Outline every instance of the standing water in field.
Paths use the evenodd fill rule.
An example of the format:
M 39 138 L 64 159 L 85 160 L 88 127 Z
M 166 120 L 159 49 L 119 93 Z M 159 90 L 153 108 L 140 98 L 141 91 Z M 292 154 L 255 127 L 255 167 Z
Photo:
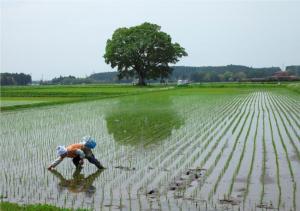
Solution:
M 178 129 L 183 123 L 183 118 L 177 114 L 173 106 L 170 98 L 165 96 L 155 98 L 155 100 L 149 101 L 147 95 L 145 96 L 136 96 L 123 99 L 112 105 L 112 109 L 108 113 L 105 118 L 109 134 L 112 134 L 114 139 L 119 143 L 128 144 L 139 146 L 144 146 L 164 140 L 172 134 L 172 131 Z
M 31 109 L 13 112 L 2 112 L 0 123 L 1 129 L 0 158 L 0 193 L 2 200 L 21 203 L 48 203 L 63 207 L 78 208 L 89 208 L 93 210 L 110 210 L 114 209 L 133 210 L 157 209 L 162 210 L 254 210 L 264 209 L 299 210 L 300 170 L 300 96 L 282 89 L 242 89 L 238 90 L 228 89 L 183 89 L 83 103 Z M 86 133 L 91 135 L 97 139 L 97 146 L 94 151 L 95 156 L 106 166 L 107 170 L 99 171 L 92 165 L 85 164 L 83 169 L 76 171 L 70 159 L 64 162 L 51 172 L 45 168 L 56 157 L 55 150 L 57 145 L 66 145 L 78 142 Z

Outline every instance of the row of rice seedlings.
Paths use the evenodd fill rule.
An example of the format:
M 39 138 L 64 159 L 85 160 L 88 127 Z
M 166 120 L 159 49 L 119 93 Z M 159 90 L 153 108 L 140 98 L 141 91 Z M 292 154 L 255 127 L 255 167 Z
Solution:
M 244 109 L 240 112 L 235 112 L 235 116 L 233 118 L 230 123 L 227 124 L 227 126 L 221 135 L 217 141 L 216 139 L 215 146 L 216 144 L 218 145 L 219 143 L 223 138 L 225 134 L 229 132 L 230 127 L 235 127 L 237 123 L 238 125 L 237 117 L 238 119 L 240 115 L 244 116 L 245 114 L 245 112 L 252 98 L 250 97 L 245 100 L 245 103 L 240 105 L 241 109 L 242 107 Z M 215 159 L 214 160 L 208 168 L 203 177 L 203 182 L 209 177 L 215 168 L 219 161 L 227 145 L 228 141 L 228 139 L 225 139 L 224 142 L 225 142 L 221 148 L 216 155 Z M 215 154 L 212 152 L 216 152 L 216 148 L 217 147 L 213 146 L 206 156 L 198 166 L 198 168 L 203 168 L 206 163 L 211 156 L 211 155 Z M 191 194 L 192 198 L 194 198 L 202 188 L 202 183 L 200 183 L 200 190 L 197 186 L 190 188 L 192 189 Z M 235 124 L 232 123 L 236 122 L 235 123 Z
M 295 193 L 296 184 L 295 180 L 294 173 L 291 162 L 287 149 L 286 144 L 284 143 L 282 135 L 280 130 L 278 121 L 276 116 L 273 110 L 272 109 L 272 113 L 274 117 L 277 130 L 277 131 L 279 135 L 279 139 L 284 150 L 285 155 L 288 165 L 291 178 L 292 182 L 293 184 L 294 182 L 293 188 L 294 186 L 294 191 Z M 295 205 L 296 204 L 296 200 L 294 197 L 293 202 L 294 200 L 293 204 Z M 279 114 L 278 110 L 277 113 L 278 114 Z
M 209 143 L 210 145 L 214 139 L 216 139 L 215 143 L 212 147 L 213 151 L 217 146 L 219 143 L 218 139 L 219 141 L 223 136 L 221 135 L 228 131 L 223 129 L 222 129 L 226 124 L 226 123 L 223 118 L 220 118 L 221 122 L 219 121 L 216 122 L 216 126 L 211 133 L 210 137 L 206 138 L 205 143 L 204 141 L 204 146 L 201 147 L 196 140 L 190 147 L 190 150 L 184 154 L 181 158 L 182 159 L 178 159 L 172 164 L 173 165 L 168 167 L 175 170 L 175 172 L 172 171 L 172 177 L 175 178 L 181 174 L 182 174 L 182 171 L 188 169 L 186 168 L 190 168 L 195 161 L 200 158 L 200 154 L 201 155 L 208 150 L 206 150 Z M 197 150 L 200 146 L 201 150 Z M 233 110 L 231 110 L 231 112 L 236 112 Z M 209 156 L 212 153 L 208 153 Z M 222 125 L 220 123 L 223 121 Z M 222 132 L 221 129 L 225 131 Z M 175 168 L 173 167 L 172 166 L 175 166 Z M 228 112 L 225 113 L 228 114 Z
M 285 95 L 280 94 L 282 95 L 278 95 L 283 98 L 286 98 L 291 102 L 297 105 L 300 105 L 298 104 L 300 101 L 298 93 L 290 92 L 288 92 L 289 96 L 288 97 Z
M 276 162 L 276 177 L 278 192 L 278 201 L 277 208 L 279 208 L 281 204 L 281 191 L 280 176 L 279 171 L 280 173 L 278 158 L 278 153 L 274 139 L 273 128 L 271 123 L 270 112 L 268 106 L 266 106 L 266 108 L 268 115 L 269 124 L 271 132 L 271 138 L 273 149 L 275 154 Z M 266 95 L 264 95 L 264 99 L 266 99 Z
M 299 105 L 295 106 L 297 105 L 290 105 L 290 101 L 289 103 L 286 97 L 285 100 L 278 100 L 282 103 L 279 104 L 279 108 L 280 106 L 282 110 L 285 111 L 285 109 L 282 109 L 283 108 L 284 108 L 288 109 L 289 113 L 294 115 L 290 115 L 291 118 L 294 122 L 296 127 L 297 126 L 299 130 L 300 126 L 300 125 L 298 121 L 300 118 L 299 113 L 300 112 L 295 110 Z M 276 97 L 279 99 L 281 98 Z
M 262 166 L 261 175 L 261 184 L 262 188 L 261 189 L 260 200 L 260 204 L 264 203 L 263 202 L 264 197 L 265 193 L 265 186 L 266 168 L 267 157 L 266 144 L 266 137 L 265 114 L 265 102 L 263 101 L 262 105 L 261 103 L 261 108 L 263 113 L 262 117 L 263 121 L 263 137 L 262 141 L 263 149 Z
M 243 112 L 240 113 L 234 111 L 235 115 L 236 114 L 223 130 L 223 132 L 220 132 L 220 136 L 219 137 L 216 141 L 214 145 L 212 146 L 210 152 L 209 150 L 206 156 L 198 166 L 198 168 L 203 168 L 206 162 L 210 157 L 213 153 L 214 151 L 217 147 L 221 140 L 229 130 L 229 128 L 233 126 L 233 124 L 236 120 L 237 119 L 239 114 L 240 114 L 239 120 L 240 119 L 244 116 L 245 113 Z M 250 98 L 248 98 L 245 103 L 245 105 L 243 104 L 239 105 L 246 109 L 248 102 L 250 102 Z M 220 159 L 217 157 L 220 157 L 222 153 L 220 153 L 216 158 L 214 162 L 215 166 L 217 163 L 217 161 Z M 210 168 L 206 171 L 206 175 L 209 175 L 213 169 L 214 168 Z M 223 151 L 227 143 L 228 139 L 226 139 L 226 143 L 222 146 Z M 236 127 L 239 123 L 239 121 L 237 121 L 234 127 Z
M 248 111 L 240 129 L 236 138 L 234 141 L 234 144 L 232 150 L 231 150 L 227 159 L 225 163 L 225 164 L 221 170 L 219 175 L 218 176 L 214 185 L 213 186 L 212 190 L 210 191 L 208 199 L 210 200 L 215 193 L 217 192 L 218 186 L 223 176 L 226 172 L 228 168 L 232 158 L 235 152 L 236 146 L 237 148 L 238 141 L 243 131 L 243 129 L 247 121 L 250 114 L 250 110 L 248 107 Z M 253 98 L 252 97 L 252 101 L 250 105 L 249 104 L 250 108 L 253 102 Z M 237 122 L 240 123 L 240 121 Z
M 129 151 L 128 152 L 127 150 L 123 152 L 127 153 L 125 152 L 129 153 Z M 116 154 L 116 156 L 117 156 L 117 155 Z
M 279 136 L 279 140 L 280 140 L 285 153 L 286 161 L 287 159 L 290 174 L 293 185 L 293 200 L 294 208 L 296 208 L 296 190 L 296 184 L 295 180 L 294 173 L 290 159 L 288 151 L 281 133 L 278 121 L 276 115 L 275 116 L 274 111 L 272 111 L 274 116 L 276 126 Z M 277 114 L 278 114 L 284 126 L 284 123 L 279 111 L 276 109 L 275 109 Z
M 276 109 L 281 111 L 285 117 L 285 118 L 289 124 L 293 131 L 296 136 L 297 136 L 298 142 L 300 142 L 300 138 L 298 134 L 300 128 L 297 129 L 295 125 L 298 124 L 294 121 L 292 122 L 296 124 L 292 124 L 291 119 L 294 120 L 293 116 L 294 115 L 289 113 L 291 112 L 286 112 L 286 110 L 279 104 L 283 102 L 281 102 L 275 99 L 273 98 L 275 97 L 271 97 L 271 99 L 273 103 L 276 108 Z
M 251 127 L 253 120 L 255 111 L 254 113 L 253 111 L 251 118 L 249 127 L 248 127 L 245 139 L 245 141 L 243 141 L 243 146 L 241 154 L 239 158 L 239 161 L 237 166 L 236 167 L 232 177 L 230 187 L 228 192 L 228 196 L 230 196 L 232 194 L 233 188 L 234 183 L 237 176 L 239 172 L 241 165 L 242 162 L 244 157 L 246 146 L 248 141 L 251 128 Z
M 140 178 L 144 176 L 140 175 L 138 178 L 140 179 Z M 111 182 L 115 184 L 115 181 L 111 181 Z M 122 183 L 123 185 L 123 182 L 119 182 Z M 186 134 L 187 134 L 187 133 L 186 132 Z M 172 149 L 172 151 L 173 151 L 173 150 Z M 129 176 L 129 178 L 130 178 L 130 177 Z
M 192 138 L 187 142 L 183 142 L 184 144 L 179 147 L 177 146 L 175 151 L 171 152 L 170 153 L 173 154 L 173 157 L 172 157 L 166 161 L 167 160 L 158 160 L 160 161 L 160 165 L 166 166 L 165 167 L 165 168 L 168 167 L 169 164 L 167 164 L 173 162 L 174 158 L 178 156 L 178 152 L 181 152 L 185 149 L 181 147 L 183 146 L 184 147 L 190 147 L 192 142 L 195 140 Z M 150 176 L 149 178 L 154 178 L 154 176 Z M 215 122 L 216 125 L 219 122 Z M 209 132 L 207 131 L 206 133 L 208 134 Z M 182 141 L 184 140 L 183 138 Z M 169 153 L 167 154 L 170 155 Z M 159 167 L 158 170 L 160 169 Z M 167 161 L 168 163 L 166 163 Z M 230 106 L 229 107 L 230 109 Z
M 39 174 L 36 172 L 39 172 L 41 168 L 40 167 L 40 166 L 39 164 L 37 168 L 36 169 L 33 165 L 32 167 L 28 166 L 31 172 L 30 171 L 31 176 L 33 174 L 35 174 L 34 177 L 30 177 L 28 178 L 33 178 L 34 180 L 37 179 L 36 181 L 40 181 L 40 178 L 36 178 L 36 174 L 37 175 Z M 30 155 L 32 156 L 31 159 L 34 160 L 35 160 L 35 157 L 40 157 L 40 156 L 37 152 L 37 156 L 34 156 Z M 41 147 L 43 146 L 39 147 L 43 152 L 43 147 Z M 26 188 L 23 188 L 23 190 L 26 190 Z M 23 154 L 26 154 L 27 157 L 27 153 L 25 153 Z M 28 158 L 24 157 L 22 158 L 26 158 L 26 159 Z M 25 171 L 21 171 L 19 172 L 23 172 Z M 39 169 L 38 171 L 35 170 Z M 32 154 L 30 153 L 28 153 L 28 154 Z M 48 179 L 48 178 L 49 177 L 45 178 Z M 20 167 L 19 165 L 18 168 Z M 36 164 L 35 162 L 34 164 Z M 28 176 L 30 176 L 29 174 Z M 49 163 L 49 160 L 48 161 Z M 30 164 L 31 166 L 31 163 Z M 43 167 L 42 168 L 43 170 Z
M 168 184 L 171 178 L 172 180 L 180 175 L 184 173 L 182 172 L 193 165 L 192 164 L 196 162 L 196 161 L 202 153 L 200 153 L 206 150 L 207 144 L 203 147 L 201 147 L 201 151 L 197 150 L 197 146 L 197 142 L 194 144 L 195 146 L 192 145 L 191 152 L 186 152 L 183 156 L 182 154 L 181 159 L 178 159 L 169 166 L 168 165 L 168 169 L 172 169 L 170 174 L 166 175 L 163 179 L 160 179 L 153 184 L 155 184 L 159 183 L 158 186 L 165 184 L 167 182 Z M 217 138 L 216 134 L 221 132 L 216 129 L 215 132 L 215 133 L 210 140 L 209 138 L 208 140 L 213 141 L 213 137 L 216 138 Z M 218 143 L 220 142 L 216 141 L 214 147 L 212 148 L 216 147 Z M 220 135 L 219 138 L 220 140 L 222 137 L 222 135 Z M 208 141 L 205 142 L 208 143 L 210 142 Z M 226 132 L 226 131 L 227 130 L 223 131 Z M 224 124 L 220 125 L 221 126 Z
M 298 142 L 300 142 L 300 138 L 299 133 L 300 128 L 298 124 L 298 123 L 295 118 L 295 114 L 290 112 L 286 111 L 287 106 L 286 105 L 282 105 L 283 103 L 282 101 L 274 97 L 271 97 L 273 101 L 275 104 L 274 105 L 281 111 L 284 116 L 286 120 L 289 124 L 298 140 Z M 296 125 L 298 125 L 298 128 L 296 128 Z M 292 121 L 294 122 L 291 122 Z
M 282 115 L 281 117 L 281 113 L 280 111 L 283 111 L 281 110 L 279 111 L 276 103 L 275 102 L 274 104 L 274 100 L 271 97 L 270 99 L 273 103 L 274 106 L 275 103 L 275 108 L 276 112 L 278 113 L 279 117 L 282 122 L 283 127 L 293 147 L 293 148 L 295 151 L 299 160 L 300 160 L 300 152 L 292 138 L 289 131 L 286 126 L 284 122 Z M 275 121 L 277 120 L 275 117 Z M 281 133 L 279 133 L 280 135 L 281 137 Z
M 285 95 L 276 95 L 276 96 L 279 100 L 279 101 L 283 103 L 284 106 L 288 108 L 291 112 L 292 113 L 294 113 L 296 118 L 299 120 L 300 118 L 299 111 L 300 113 L 300 105 L 299 107 L 300 100 L 299 102 L 295 102 L 292 100 L 294 100 L 293 96 Z
M 235 127 L 235 126 L 238 122 L 236 121 L 239 116 L 240 115 L 244 116 L 245 115 L 245 111 L 249 102 L 250 102 L 251 97 L 250 97 L 243 103 L 239 105 L 245 110 L 241 112 L 235 112 L 235 116 L 233 116 L 231 122 L 229 122 L 219 138 L 216 140 L 215 144 L 207 154 L 197 168 L 203 168 L 206 163 L 211 156 L 212 155 L 213 155 L 216 150 L 216 144 L 218 145 L 219 143 L 223 138 L 225 134 L 230 132 L 229 131 L 230 127 Z M 202 178 L 203 182 L 205 182 L 209 177 L 215 168 L 219 161 L 227 145 L 229 139 L 225 139 L 223 145 L 220 150 L 217 154 L 214 160 L 208 168 Z M 195 198 L 198 193 L 202 188 L 204 183 L 199 183 L 198 185 L 191 188 L 191 190 L 190 197 Z M 234 124 L 232 123 L 237 122 Z
M 180 165 L 176 167 L 179 167 L 177 168 L 184 167 L 183 165 Z M 163 177 L 167 180 L 169 178 L 167 177 Z M 168 167 L 169 168 L 167 164 L 165 167 Z M 162 181 L 161 179 L 160 182 Z M 191 147 L 190 146 L 190 148 L 191 148 Z M 181 150 L 180 149 L 180 151 L 181 151 Z
M 249 187 L 251 182 L 251 178 L 253 170 L 253 168 L 255 161 L 255 157 L 257 144 L 258 128 L 260 116 L 261 111 L 260 106 L 261 101 L 259 99 L 257 107 L 258 112 L 256 121 L 256 125 L 254 135 L 253 146 L 252 151 L 252 155 L 250 167 L 248 173 L 247 179 L 247 183 L 245 189 L 244 197 L 243 198 L 244 203 L 245 205 L 245 201 L 249 193 Z
M 299 102 L 295 102 L 292 100 L 294 99 L 287 96 L 279 95 L 276 96 L 281 100 L 279 101 L 282 101 L 284 106 L 287 107 L 288 107 L 289 110 L 293 112 L 298 119 L 300 119 L 299 111 L 300 112 Z

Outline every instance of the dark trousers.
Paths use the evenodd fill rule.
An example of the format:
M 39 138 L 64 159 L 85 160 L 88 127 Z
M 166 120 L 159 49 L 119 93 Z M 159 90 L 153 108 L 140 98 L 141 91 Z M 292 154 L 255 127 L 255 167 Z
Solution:
M 85 157 L 89 162 L 97 166 L 98 169 L 100 169 L 104 168 L 99 161 L 95 158 L 94 154 L 92 154 L 90 155 Z M 79 166 L 80 156 L 78 156 L 72 159 L 72 160 L 75 166 L 77 167 Z

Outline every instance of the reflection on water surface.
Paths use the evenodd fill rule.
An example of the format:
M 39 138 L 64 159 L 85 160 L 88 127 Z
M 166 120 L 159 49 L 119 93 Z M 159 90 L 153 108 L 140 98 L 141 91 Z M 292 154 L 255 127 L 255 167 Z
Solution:
M 61 192 L 64 190 L 66 190 L 70 192 L 75 193 L 85 192 L 87 196 L 92 196 L 96 191 L 96 189 L 94 185 L 93 187 L 93 183 L 97 177 L 101 174 L 103 170 L 98 170 L 95 172 L 86 177 L 81 172 L 82 168 L 76 168 L 72 176 L 72 179 L 67 179 L 60 173 L 56 170 L 51 171 L 54 176 L 58 178 L 58 191 Z
M 178 129 L 183 124 L 183 120 L 174 109 L 171 100 L 167 97 L 163 96 L 159 96 L 156 98 L 152 98 L 148 99 L 144 96 L 134 96 L 136 97 L 125 98 L 123 99 L 113 106 L 111 110 L 106 117 L 108 132 L 113 135 L 114 139 L 121 144 L 139 145 L 145 146 L 152 143 L 156 143 L 165 139 L 171 135 L 173 129 Z

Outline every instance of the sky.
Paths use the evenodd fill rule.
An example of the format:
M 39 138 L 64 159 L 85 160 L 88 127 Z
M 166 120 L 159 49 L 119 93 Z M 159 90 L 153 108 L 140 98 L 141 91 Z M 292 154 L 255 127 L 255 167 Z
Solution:
M 181 59 L 176 65 L 195 66 L 216 66 L 232 64 L 237 64 L 255 67 L 274 66 L 284 67 L 290 65 L 300 65 L 300 0 L 291 1 L 287 0 L 276 1 L 266 0 L 237 0 L 231 1 L 215 0 L 88 0 L 1 0 L 1 72 L 20 72 L 31 74 L 33 80 L 49 80 L 55 77 L 71 75 L 78 77 L 86 77 L 93 73 L 113 71 L 111 67 L 104 62 L 103 55 L 105 51 L 106 42 L 117 28 L 135 26 L 147 21 L 161 26 L 161 30 L 171 35 L 173 42 L 177 42 L 186 49 L 188 56 Z

